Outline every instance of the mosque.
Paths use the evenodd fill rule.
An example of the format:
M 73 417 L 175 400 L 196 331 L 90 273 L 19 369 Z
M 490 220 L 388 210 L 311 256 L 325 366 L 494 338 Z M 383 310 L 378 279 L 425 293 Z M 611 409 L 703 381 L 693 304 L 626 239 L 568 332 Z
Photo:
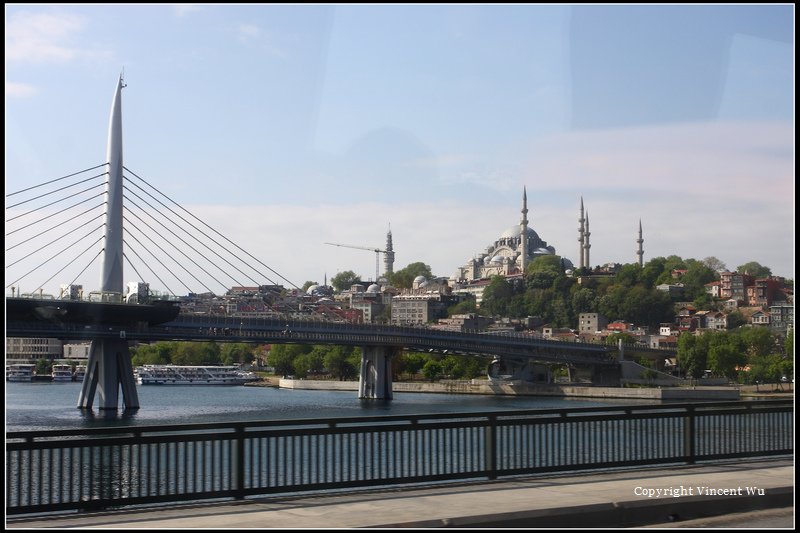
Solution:
M 451 281 L 460 284 L 468 284 L 480 280 L 485 280 L 497 275 L 508 277 L 521 275 L 531 261 L 537 257 L 556 254 L 555 248 L 540 238 L 536 231 L 528 225 L 527 191 L 524 187 L 521 222 L 505 230 L 496 241 L 462 267 L 451 277 Z M 592 269 L 590 259 L 590 232 L 588 211 L 584 208 L 583 198 L 581 197 L 578 236 L 579 249 L 577 267 L 568 259 L 562 257 L 562 264 L 565 270 L 580 268 Z M 640 219 L 638 231 L 636 262 L 643 267 L 642 228 Z
M 555 255 L 555 248 L 540 238 L 534 229 L 528 226 L 527 191 L 524 187 L 522 214 L 520 223 L 505 230 L 496 241 L 482 252 L 458 269 L 452 279 L 456 282 L 462 283 L 485 279 L 498 275 L 506 277 L 522 274 L 529 263 L 537 257 L 547 255 Z M 566 268 L 572 268 L 572 264 L 567 260 Z

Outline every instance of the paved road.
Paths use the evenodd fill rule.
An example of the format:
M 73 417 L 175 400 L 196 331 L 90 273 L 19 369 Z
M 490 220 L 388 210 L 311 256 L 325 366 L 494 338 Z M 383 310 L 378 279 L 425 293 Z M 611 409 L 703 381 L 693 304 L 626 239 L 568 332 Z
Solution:
M 535 528 L 558 527 L 629 527 L 647 524 L 670 524 L 670 517 L 682 519 L 670 527 L 692 527 L 683 521 L 711 515 L 721 515 L 759 509 L 792 506 L 794 501 L 794 464 L 791 459 L 753 460 L 744 461 L 619 471 L 578 475 L 547 475 L 470 483 L 454 483 L 418 488 L 396 488 L 332 494 L 266 498 L 241 502 L 209 503 L 154 509 L 77 514 L 59 517 L 7 520 L 6 528 L 145 528 L 149 529 L 306 528 L 349 528 L 512 527 Z M 746 487 L 763 489 L 765 494 L 746 496 Z M 714 494 L 697 494 L 708 490 L 702 488 L 714 489 Z M 741 523 L 741 517 L 733 517 L 734 523 Z

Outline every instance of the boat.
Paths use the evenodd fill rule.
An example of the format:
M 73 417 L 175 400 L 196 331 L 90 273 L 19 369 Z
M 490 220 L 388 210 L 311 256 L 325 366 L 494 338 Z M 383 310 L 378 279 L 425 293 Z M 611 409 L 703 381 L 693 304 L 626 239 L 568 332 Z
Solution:
M 35 364 L 11 364 L 6 366 L 6 380 L 12 382 L 32 382 L 33 379 Z
M 73 375 L 73 380 L 76 381 L 83 381 L 87 368 L 87 366 L 82 364 L 81 365 L 77 365 L 75 371 Z
M 70 382 L 73 380 L 72 371 L 71 365 L 67 364 L 54 364 L 52 367 L 52 381 L 57 382 Z
M 241 372 L 237 366 L 191 366 L 169 365 L 144 365 L 135 368 L 134 373 L 138 384 L 145 385 L 242 385 L 247 381 L 251 380 Z

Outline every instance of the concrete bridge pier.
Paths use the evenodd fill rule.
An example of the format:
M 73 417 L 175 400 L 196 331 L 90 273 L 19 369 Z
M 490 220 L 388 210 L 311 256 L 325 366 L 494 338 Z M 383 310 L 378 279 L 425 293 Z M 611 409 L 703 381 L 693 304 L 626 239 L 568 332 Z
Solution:
M 362 350 L 361 368 L 359 380 L 359 399 L 379 399 L 392 400 L 392 372 L 391 359 L 398 351 L 397 347 L 365 346 Z
M 130 356 L 128 341 L 121 339 L 104 339 L 92 341 L 86 370 L 78 402 L 78 408 L 91 410 L 96 391 L 100 393 L 100 409 L 118 409 L 118 390 L 122 387 L 124 405 L 126 409 L 136 409 L 140 408 Z

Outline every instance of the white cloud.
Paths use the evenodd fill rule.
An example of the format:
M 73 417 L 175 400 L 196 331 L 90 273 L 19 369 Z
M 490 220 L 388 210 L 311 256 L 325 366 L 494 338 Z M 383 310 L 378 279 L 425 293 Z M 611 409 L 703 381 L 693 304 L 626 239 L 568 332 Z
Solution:
M 252 24 L 240 24 L 238 28 L 238 33 L 240 41 L 246 41 L 254 39 L 258 39 L 262 34 L 262 32 L 260 28 Z
M 19 12 L 11 16 L 6 24 L 6 45 L 5 56 L 7 61 L 35 63 L 64 63 L 79 59 L 103 59 L 112 56 L 110 51 L 77 46 L 70 42 L 87 27 L 86 18 L 65 13 L 41 13 Z
M 38 93 L 39 89 L 31 84 L 5 81 L 5 94 L 7 97 L 18 98 L 24 98 L 32 96 Z

